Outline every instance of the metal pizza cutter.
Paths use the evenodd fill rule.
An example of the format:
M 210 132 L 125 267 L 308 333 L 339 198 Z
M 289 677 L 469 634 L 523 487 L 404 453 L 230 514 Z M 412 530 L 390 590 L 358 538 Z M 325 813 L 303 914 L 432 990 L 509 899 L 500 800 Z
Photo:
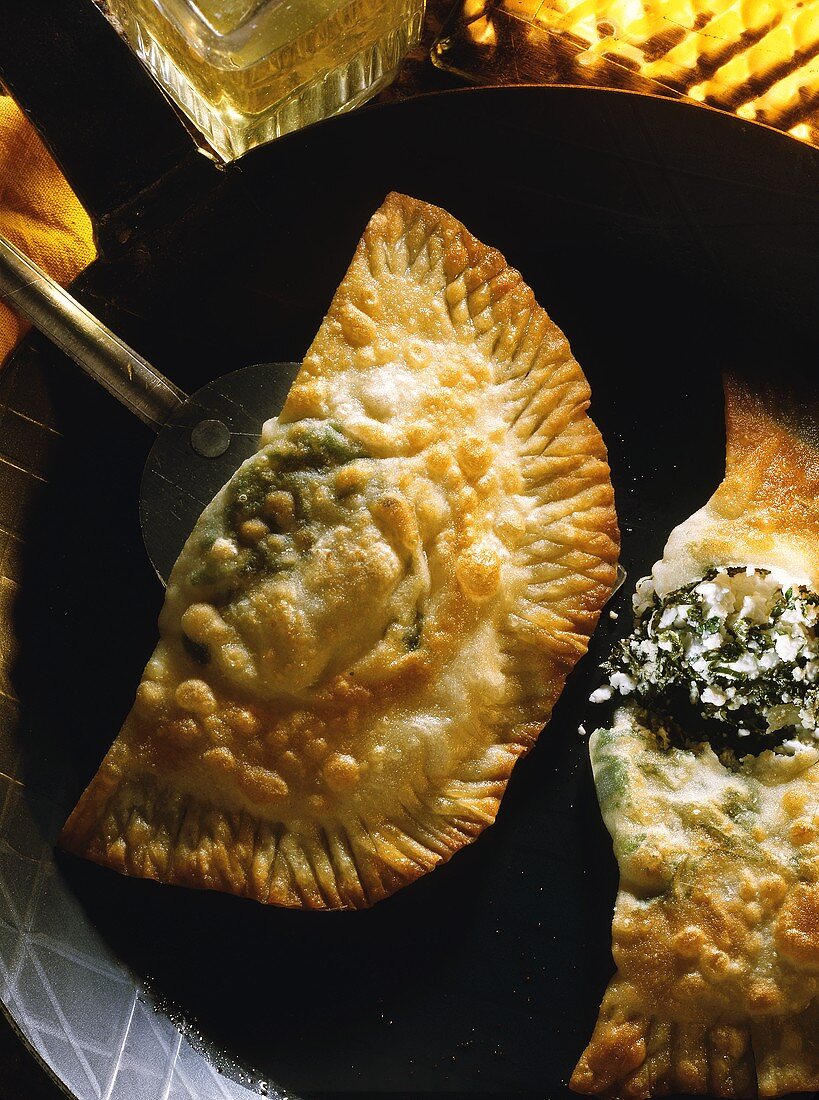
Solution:
M 0 297 L 47 337 L 158 435 L 147 457 L 141 483 L 139 507 L 143 537 L 150 560 L 164 584 L 199 515 L 244 460 L 257 451 L 263 422 L 279 412 L 301 364 L 277 363 L 251 365 L 211 381 L 191 395 L 184 393 L 115 335 L 10 242 L 0 236 Z

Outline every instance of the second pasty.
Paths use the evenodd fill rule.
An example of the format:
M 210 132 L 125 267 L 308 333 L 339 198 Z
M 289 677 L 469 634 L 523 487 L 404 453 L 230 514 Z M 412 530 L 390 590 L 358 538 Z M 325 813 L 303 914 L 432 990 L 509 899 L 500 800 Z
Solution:
M 621 704 L 590 742 L 595 785 L 622 875 L 611 932 L 617 972 L 604 995 L 597 1026 L 570 1082 L 576 1091 L 614 1097 L 644 1098 L 679 1092 L 731 1097 L 769 1096 L 819 1089 L 819 532 L 819 448 L 815 413 L 808 401 L 726 380 L 727 457 L 725 478 L 706 505 L 672 532 L 652 575 L 637 585 L 635 631 L 615 648 L 608 665 L 610 694 Z

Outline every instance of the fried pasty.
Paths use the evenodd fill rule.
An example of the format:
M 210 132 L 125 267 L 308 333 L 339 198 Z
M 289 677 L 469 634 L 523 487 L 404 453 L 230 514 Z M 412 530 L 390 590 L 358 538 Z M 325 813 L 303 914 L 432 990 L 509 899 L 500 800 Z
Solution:
M 366 907 L 438 865 L 492 823 L 514 763 L 533 743 L 586 644 L 614 582 L 618 534 L 604 444 L 588 415 L 589 387 L 565 340 L 514 269 L 442 209 L 392 194 L 371 220 L 279 416 L 265 425 L 261 447 L 205 509 L 172 572 L 160 621 L 160 637 L 121 733 L 63 829 L 62 847 L 127 874 L 229 892 L 288 907 Z
M 680 1092 L 736 1097 L 770 1096 L 819 1089 L 819 637 L 819 442 L 814 409 L 770 391 L 755 391 L 730 378 L 726 384 L 727 461 L 725 478 L 706 506 L 673 531 L 650 579 L 637 585 L 635 632 L 616 648 L 608 664 L 610 686 L 597 693 L 624 697 L 608 728 L 596 731 L 589 741 L 595 784 L 621 873 L 611 935 L 617 972 L 605 993 L 595 1031 L 570 1080 L 573 1090 L 631 1099 Z

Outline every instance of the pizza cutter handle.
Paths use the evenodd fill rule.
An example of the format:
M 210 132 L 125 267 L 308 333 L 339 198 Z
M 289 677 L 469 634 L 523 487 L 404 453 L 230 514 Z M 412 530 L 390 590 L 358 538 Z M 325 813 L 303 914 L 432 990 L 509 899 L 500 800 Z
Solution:
M 0 298 L 54 343 L 87 373 L 153 430 L 158 431 L 185 400 L 185 394 L 116 336 L 57 283 L 9 241 L 0 236 Z

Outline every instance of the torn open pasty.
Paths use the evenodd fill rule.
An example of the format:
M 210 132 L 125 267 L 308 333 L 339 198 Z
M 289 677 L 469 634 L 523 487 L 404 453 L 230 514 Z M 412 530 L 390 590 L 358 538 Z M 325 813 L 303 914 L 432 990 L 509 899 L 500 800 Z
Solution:
M 267 423 L 259 452 L 246 462 L 202 514 L 172 573 L 160 622 L 161 640 L 145 671 L 126 724 L 63 830 L 61 846 L 128 874 L 245 895 L 266 903 L 322 908 L 367 906 L 438 865 L 493 821 L 514 762 L 531 746 L 586 644 L 614 582 L 618 535 L 605 448 L 586 412 L 590 389 L 564 338 L 515 271 L 442 209 L 394 194 L 372 218 L 278 419 Z
M 613 921 L 613 950 L 617 971 L 604 996 L 596 1029 L 571 1079 L 574 1090 L 614 1097 L 644 1098 L 677 1092 L 736 1097 L 770 1096 L 819 1089 L 819 507 L 819 440 L 814 409 L 770 391 L 756 392 L 732 379 L 727 380 L 727 458 L 725 478 L 707 505 L 671 533 L 662 559 L 637 589 L 635 631 L 616 647 L 607 664 L 610 685 L 594 694 L 620 700 L 609 727 L 595 732 L 590 742 L 595 785 L 622 876 Z

